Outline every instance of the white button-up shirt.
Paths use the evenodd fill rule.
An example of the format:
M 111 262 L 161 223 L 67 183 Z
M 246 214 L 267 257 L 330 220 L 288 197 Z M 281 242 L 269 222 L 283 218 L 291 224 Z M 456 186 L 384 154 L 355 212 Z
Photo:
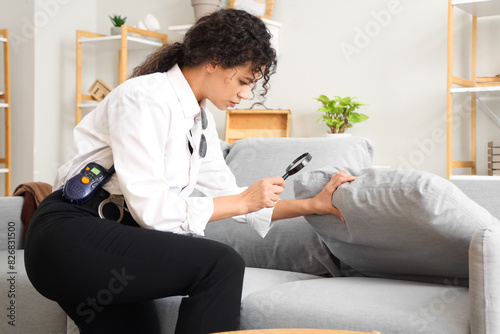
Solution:
M 200 105 L 177 64 L 166 73 L 156 73 L 142 76 L 128 80 L 113 90 L 105 99 L 78 124 L 74 131 L 75 157 L 58 170 L 54 188 L 58 188 L 90 162 L 95 162 L 108 169 L 114 164 L 116 172 L 103 188 L 113 194 L 123 194 L 133 218 L 141 227 L 177 233 L 204 235 L 204 229 L 214 210 L 212 197 L 242 193 L 246 188 L 237 186 L 234 176 L 224 160 L 213 116 L 202 101 L 208 120 L 208 127 L 203 131 L 201 125 Z M 272 207 L 234 218 L 252 225 L 263 238 L 271 226 Z M 199 145 L 202 131 L 207 138 L 208 148 L 206 158 L 199 157 Z M 208 197 L 189 197 L 195 187 Z M 193 148 L 193 154 L 189 151 L 188 140 Z

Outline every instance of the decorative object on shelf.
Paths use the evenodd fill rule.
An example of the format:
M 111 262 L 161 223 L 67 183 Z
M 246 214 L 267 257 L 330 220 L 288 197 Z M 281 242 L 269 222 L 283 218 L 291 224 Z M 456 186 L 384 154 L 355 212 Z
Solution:
M 497 75 L 492 77 L 477 77 L 477 85 L 480 86 L 500 86 L 500 74 Z
M 195 17 L 195 21 L 197 21 L 202 17 L 204 16 L 212 13 L 219 9 L 220 1 L 221 0 L 191 0 L 191 2 L 194 12 Z
M 355 112 L 359 107 L 365 105 L 363 102 L 357 101 L 357 97 L 344 97 L 344 98 L 337 96 L 333 99 L 329 99 L 326 95 L 320 95 L 316 100 L 320 101 L 323 105 L 323 107 L 317 110 L 326 113 L 318 119 L 317 122 L 321 120 L 325 121 L 330 130 L 330 133 L 337 134 L 343 134 L 347 128 L 351 128 L 353 124 L 362 122 L 370 118 L 366 115 Z
M 98 101 L 102 101 L 111 91 L 113 88 L 108 85 L 102 80 L 100 79 L 96 79 L 89 89 L 88 91 L 94 99 Z
M 247 138 L 265 138 L 286 137 L 290 137 L 291 131 L 291 110 L 279 110 L 269 109 L 261 110 L 245 109 L 243 110 L 227 110 L 226 113 L 225 136 L 224 140 L 231 144 L 237 140 Z
M 143 19 L 138 21 L 137 26 L 137 28 L 145 30 L 154 31 L 159 31 L 160 29 L 160 24 L 156 17 L 151 14 L 147 14 Z
M 272 15 L 273 11 L 274 4 L 274 0 L 229 0 L 228 4 L 228 8 L 242 9 L 252 14 L 261 18 L 270 19 Z
M 113 25 L 113 26 L 111 29 L 111 35 L 120 35 L 121 33 L 121 26 L 125 24 L 127 17 L 122 17 L 119 15 L 115 14 L 112 16 L 108 15 Z
M 488 144 L 488 175 L 493 176 L 500 176 L 500 140 L 496 140 L 494 141 L 490 141 Z

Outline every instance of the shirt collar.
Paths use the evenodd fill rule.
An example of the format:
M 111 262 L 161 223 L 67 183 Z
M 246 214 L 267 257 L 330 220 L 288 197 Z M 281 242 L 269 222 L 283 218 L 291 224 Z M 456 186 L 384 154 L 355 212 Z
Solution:
M 185 78 L 181 70 L 177 64 L 176 64 L 167 72 L 167 76 L 171 83 L 179 101 L 185 117 L 193 117 L 200 113 L 200 107 L 207 109 L 206 108 L 206 101 L 204 98 L 199 104 L 189 84 Z

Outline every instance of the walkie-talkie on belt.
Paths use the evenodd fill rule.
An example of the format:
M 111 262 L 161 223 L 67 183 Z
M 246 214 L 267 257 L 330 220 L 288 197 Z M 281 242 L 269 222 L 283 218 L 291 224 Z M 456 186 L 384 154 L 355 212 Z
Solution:
M 68 180 L 63 187 L 63 197 L 70 203 L 79 205 L 84 203 L 92 197 L 95 193 L 98 190 L 106 183 L 114 172 L 115 172 L 114 165 L 108 170 L 96 163 L 92 162 L 86 165 L 79 173 Z

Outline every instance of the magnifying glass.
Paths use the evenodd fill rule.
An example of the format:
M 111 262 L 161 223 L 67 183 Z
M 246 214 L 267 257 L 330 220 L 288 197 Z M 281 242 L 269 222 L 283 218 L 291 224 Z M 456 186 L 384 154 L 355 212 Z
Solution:
M 283 176 L 283 179 L 286 179 L 288 176 L 296 174 L 298 172 L 306 166 L 312 158 L 310 154 L 306 152 L 301 155 L 297 158 L 286 168 L 286 172 Z

